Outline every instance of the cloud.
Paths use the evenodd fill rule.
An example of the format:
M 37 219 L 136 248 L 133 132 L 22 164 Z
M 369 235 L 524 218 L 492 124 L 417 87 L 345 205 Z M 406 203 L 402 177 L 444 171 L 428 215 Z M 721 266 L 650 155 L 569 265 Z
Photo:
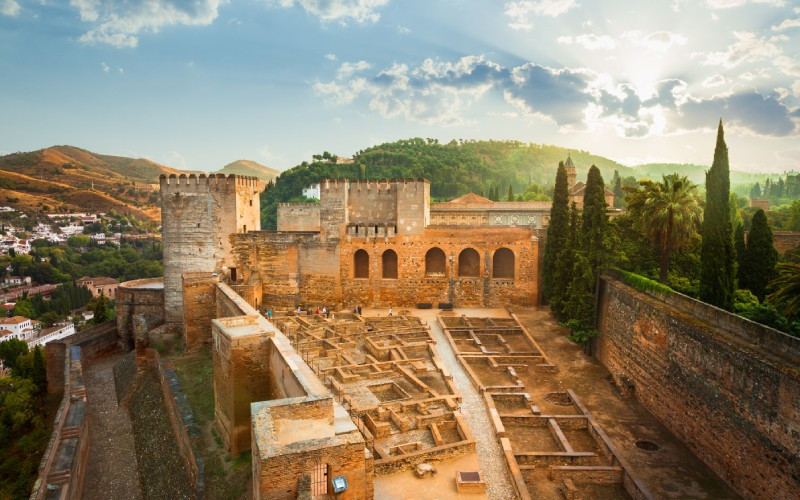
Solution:
M 679 45 L 684 45 L 688 42 L 685 36 L 667 31 L 658 31 L 647 34 L 637 30 L 627 31 L 620 36 L 628 40 L 635 46 L 645 48 L 657 52 L 666 53 L 672 46 Z
M 516 30 L 528 30 L 532 29 L 532 24 L 530 20 L 530 15 L 556 17 L 579 5 L 573 0 L 541 0 L 537 1 L 527 0 L 518 0 L 505 3 L 505 16 L 510 17 L 509 27 Z
M 332 53 L 329 53 L 324 56 L 325 58 L 326 59 L 330 61 L 335 61 L 337 60 L 337 56 L 336 55 Z
M 101 62 L 101 67 L 103 72 L 105 73 L 109 73 L 110 69 L 110 65 L 109 67 L 105 62 Z
M 353 20 L 359 23 L 377 22 L 380 18 L 380 13 L 376 10 L 387 5 L 390 0 L 273 0 L 269 2 L 284 8 L 293 8 L 296 4 L 308 13 L 317 17 L 323 22 L 337 21 L 344 25 L 349 20 Z
M 363 60 L 354 63 L 348 62 L 342 63 L 337 71 L 336 78 L 340 80 L 348 77 L 354 73 L 365 70 L 370 68 L 370 64 Z
M 744 63 L 749 63 L 761 60 L 774 58 L 782 54 L 781 49 L 773 42 L 767 39 L 758 37 L 755 33 L 749 32 L 734 32 L 735 42 L 724 51 L 704 53 L 695 53 L 691 56 L 701 58 L 704 65 L 719 65 L 728 68 L 732 68 Z
M 747 4 L 767 4 L 773 6 L 784 6 L 784 0 L 706 0 L 705 5 L 712 9 L 724 9 L 738 7 Z
M 557 42 L 560 43 L 570 45 L 574 44 L 579 45 L 588 50 L 594 50 L 603 49 L 607 50 L 614 49 L 617 45 L 614 39 L 606 35 L 586 34 L 582 34 L 574 37 L 570 36 L 562 36 L 557 38 Z
M 20 5 L 17 0 L 0 0 L 0 13 L 6 16 L 14 16 L 18 15 L 21 9 Z
M 217 18 L 219 5 L 225 0 L 152 0 L 131 2 L 126 0 L 70 0 L 70 5 L 77 9 L 81 20 L 95 25 L 79 38 L 81 42 L 91 44 L 105 44 L 121 48 L 132 48 L 138 46 L 139 34 L 143 32 L 158 32 L 161 28 L 174 25 L 197 26 L 209 25 Z
M 407 27 L 400 25 L 399 26 L 398 24 L 397 29 L 398 34 L 404 35 L 410 33 L 411 31 L 411 29 Z
M 728 82 L 722 75 L 715 75 L 707 78 L 700 84 L 706 88 L 711 88 L 721 86 Z
M 772 31 L 778 32 L 787 30 L 793 28 L 800 28 L 800 19 L 784 19 L 779 25 L 771 27 Z
M 766 136 L 786 136 L 796 133 L 799 110 L 789 108 L 784 99 L 792 99 L 789 91 L 765 95 L 754 90 L 741 91 L 704 98 L 691 95 L 685 81 L 675 78 L 655 83 L 653 95 L 641 96 L 630 82 L 617 82 L 608 75 L 585 68 L 553 68 L 533 63 L 512 67 L 504 67 L 480 56 L 470 55 L 452 62 L 427 59 L 416 67 L 397 63 L 381 70 L 372 70 L 366 62 L 344 63 L 337 71 L 334 80 L 316 82 L 312 88 L 331 105 L 366 104 L 369 109 L 388 119 L 399 118 L 427 124 L 451 125 L 472 123 L 467 113 L 486 95 L 501 97 L 510 105 L 510 113 L 553 121 L 562 131 L 591 130 L 601 127 L 612 127 L 622 137 L 642 137 L 677 133 L 713 127 L 720 116 L 733 127 Z M 701 85 L 715 87 L 729 82 L 722 75 L 707 78 Z M 498 114 L 506 111 L 494 109 Z

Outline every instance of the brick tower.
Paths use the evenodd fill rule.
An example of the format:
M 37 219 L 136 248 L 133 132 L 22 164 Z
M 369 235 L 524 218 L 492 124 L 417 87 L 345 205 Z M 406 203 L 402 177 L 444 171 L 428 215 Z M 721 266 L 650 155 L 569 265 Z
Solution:
M 178 176 L 173 174 L 168 177 L 163 174 L 160 179 L 163 250 L 165 319 L 168 325 L 180 330 L 183 326 L 182 274 L 186 272 L 219 272 L 233 264 L 229 234 L 260 230 L 260 202 L 259 183 L 256 178 L 222 174 Z

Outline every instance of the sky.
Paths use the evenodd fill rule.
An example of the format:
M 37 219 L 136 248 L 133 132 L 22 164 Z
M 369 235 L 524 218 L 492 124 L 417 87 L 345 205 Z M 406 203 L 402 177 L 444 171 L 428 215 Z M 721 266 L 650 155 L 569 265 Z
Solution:
M 147 158 L 177 168 L 213 170 L 237 159 L 249 159 L 284 170 L 326 150 L 345 157 L 370 146 L 410 137 L 453 139 L 509 139 L 585 150 L 631 165 L 648 162 L 711 163 L 718 119 L 723 119 L 732 169 L 747 171 L 800 171 L 800 0 L 669 0 L 663 1 L 499 0 L 0 0 L 0 155 L 66 143 L 100 153 Z

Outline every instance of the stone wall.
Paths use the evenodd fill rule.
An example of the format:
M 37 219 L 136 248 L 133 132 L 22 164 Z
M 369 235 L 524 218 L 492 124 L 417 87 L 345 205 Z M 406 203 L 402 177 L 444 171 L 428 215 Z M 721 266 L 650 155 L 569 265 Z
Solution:
M 320 207 L 319 203 L 309 203 L 305 204 L 293 203 L 280 203 L 277 208 L 277 231 L 320 231 Z
M 31 500 L 41 500 L 47 498 L 81 498 L 86 469 L 90 436 L 88 422 L 86 415 L 86 392 L 83 380 L 83 366 L 80 346 L 73 346 L 66 349 L 63 358 L 64 364 L 60 367 L 64 374 L 61 378 L 64 382 L 64 395 L 53 422 L 53 430 L 47 447 L 39 465 L 38 476 L 31 495 Z
M 259 187 L 256 178 L 216 175 L 195 177 L 194 175 L 176 177 L 173 173 L 170 177 L 160 176 L 161 199 L 164 278 L 166 317 L 167 323 L 176 328 L 183 328 L 182 282 L 181 277 L 184 272 L 220 272 L 231 263 L 229 234 L 260 230 Z
M 203 345 L 208 345 L 211 340 L 211 320 L 217 316 L 216 293 L 216 286 L 219 281 L 218 276 L 212 273 L 184 273 L 182 277 L 184 317 L 183 339 L 187 350 L 193 350 Z
M 366 238 L 362 237 L 324 238 L 322 234 L 271 232 L 264 232 L 236 235 L 232 238 L 237 266 L 242 272 L 244 281 L 255 280 L 261 283 L 263 305 L 292 308 L 300 304 L 338 306 L 370 305 L 375 306 L 412 306 L 422 302 L 449 302 L 459 306 L 495 307 L 509 305 L 535 305 L 538 299 L 538 276 L 539 244 L 530 228 L 451 228 L 429 227 L 420 235 L 399 235 L 392 237 Z M 495 252 L 505 247 L 514 253 L 514 279 L 493 277 L 493 260 Z M 479 253 L 479 269 L 474 277 L 458 276 L 458 265 L 460 252 L 469 247 Z M 426 274 L 426 253 L 433 248 L 440 248 L 446 255 L 445 272 L 434 275 Z M 397 253 L 397 278 L 383 278 L 382 256 L 388 249 Z M 367 278 L 355 278 L 354 254 L 363 249 L 369 256 L 369 274 Z
M 784 254 L 786 251 L 797 248 L 800 244 L 800 232 L 782 231 L 776 231 L 773 233 L 774 241 L 774 246 L 780 254 Z
M 133 323 L 133 317 L 138 314 L 144 315 L 148 328 L 152 328 L 164 321 L 164 284 L 161 278 L 128 281 L 119 285 L 116 303 L 116 320 L 120 346 L 123 351 L 131 350 L 134 346 Z
M 641 293 L 606 275 L 601 279 L 598 300 L 598 336 L 595 341 L 597 357 L 606 365 L 617 383 L 629 390 L 669 429 L 712 469 L 745 497 L 800 498 L 800 386 L 800 340 L 678 294 L 667 296 Z

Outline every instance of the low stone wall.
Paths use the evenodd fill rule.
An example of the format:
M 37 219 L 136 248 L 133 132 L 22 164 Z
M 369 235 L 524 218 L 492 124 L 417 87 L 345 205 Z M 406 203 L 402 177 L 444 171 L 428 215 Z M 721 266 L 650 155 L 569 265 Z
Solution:
M 116 301 L 116 321 L 119 337 L 120 348 L 124 351 L 130 350 L 134 348 L 133 318 L 137 315 L 143 315 L 149 328 L 155 327 L 164 321 L 164 295 L 163 278 L 134 280 L 126 282 L 119 285 Z
M 792 498 L 800 497 L 800 390 L 800 368 L 797 355 L 800 350 L 800 340 L 678 294 L 668 296 L 639 292 L 610 276 L 603 276 L 600 282 L 598 298 L 598 335 L 595 340 L 596 356 L 610 371 L 618 385 L 628 387 L 648 410 L 714 471 L 745 497 L 755 497 Z
M 83 382 L 83 367 L 80 346 L 73 346 L 66 350 L 63 369 L 64 395 L 54 420 L 53 429 L 49 443 L 40 463 L 38 474 L 30 499 L 37 500 L 48 498 L 81 498 L 87 461 L 90 436 L 88 422 L 85 412 L 86 408 L 86 392 Z
M 110 353 L 114 352 L 117 348 L 117 331 L 115 321 L 108 321 L 83 330 L 70 337 L 63 339 L 70 344 L 80 346 L 82 359 L 84 364 Z

